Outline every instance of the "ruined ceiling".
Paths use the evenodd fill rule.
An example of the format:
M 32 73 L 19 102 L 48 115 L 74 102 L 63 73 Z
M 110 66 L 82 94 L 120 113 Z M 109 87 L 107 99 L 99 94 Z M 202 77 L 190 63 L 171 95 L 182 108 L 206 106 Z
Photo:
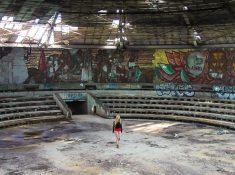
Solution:
M 5 45 L 17 43 L 18 44 L 39 44 L 42 40 L 37 32 L 32 33 L 32 29 L 35 25 L 40 26 L 45 30 L 43 33 L 49 35 L 43 40 L 48 40 L 52 32 L 54 40 L 53 44 L 62 46 L 67 45 L 79 46 L 82 45 L 94 45 L 99 46 L 108 45 L 112 46 L 114 41 L 120 34 L 120 26 L 116 27 L 112 26 L 114 20 L 119 20 L 123 30 L 121 35 L 126 37 L 130 46 L 145 46 L 184 45 L 195 46 L 225 44 L 235 44 L 235 0 L 125 0 L 32 0 L 1 0 L 0 5 L 0 17 L 15 17 L 13 19 L 0 22 L 0 44 Z M 57 24 L 55 19 L 59 14 L 61 18 L 61 22 Z M 65 31 L 64 26 L 68 27 L 70 31 Z M 38 23 L 31 22 L 39 19 Z M 22 26 L 18 27 L 19 22 Z M 36 30 L 41 30 L 41 27 Z

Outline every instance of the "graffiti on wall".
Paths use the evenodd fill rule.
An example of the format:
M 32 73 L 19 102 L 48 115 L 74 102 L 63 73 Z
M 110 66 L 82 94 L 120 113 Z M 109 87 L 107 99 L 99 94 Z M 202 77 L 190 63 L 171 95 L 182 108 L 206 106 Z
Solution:
M 216 95 L 220 98 L 222 99 L 226 99 L 235 100 L 235 87 L 233 86 L 213 86 L 213 90 Z
M 184 97 L 182 96 L 189 97 L 193 97 L 195 94 L 195 92 L 192 86 L 190 85 L 185 84 L 181 84 L 165 83 L 167 84 L 156 85 L 156 92 L 158 96 L 169 96 Z
M 59 93 L 59 94 L 63 100 L 67 102 L 72 101 L 85 101 L 86 99 L 86 94 L 84 93 L 68 92 L 66 93 Z

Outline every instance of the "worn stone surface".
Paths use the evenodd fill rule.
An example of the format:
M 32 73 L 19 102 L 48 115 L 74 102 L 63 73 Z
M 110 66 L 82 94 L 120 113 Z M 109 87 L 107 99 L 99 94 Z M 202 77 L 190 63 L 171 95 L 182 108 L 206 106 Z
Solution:
M 83 116 L 73 116 L 73 121 L 69 122 L 66 121 L 44 124 L 29 125 L 1 130 L 0 135 L 0 174 L 6 175 L 10 174 L 43 175 L 65 174 L 93 175 L 99 174 L 142 175 L 142 174 L 151 175 L 231 175 L 235 174 L 235 132 L 223 130 L 216 128 L 203 125 L 196 125 L 172 122 L 156 121 L 123 121 L 124 131 L 121 140 L 121 144 L 119 149 L 115 148 L 114 136 L 111 130 L 112 126 L 112 121 L 93 116 L 85 115 Z

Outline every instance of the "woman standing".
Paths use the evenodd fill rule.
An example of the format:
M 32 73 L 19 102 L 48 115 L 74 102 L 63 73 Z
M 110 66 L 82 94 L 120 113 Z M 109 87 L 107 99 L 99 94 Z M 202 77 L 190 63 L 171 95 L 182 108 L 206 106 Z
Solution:
M 122 127 L 121 118 L 119 114 L 116 116 L 114 123 L 113 121 L 113 132 L 115 132 L 117 147 L 118 149 L 119 147 L 120 136 L 122 132 Z

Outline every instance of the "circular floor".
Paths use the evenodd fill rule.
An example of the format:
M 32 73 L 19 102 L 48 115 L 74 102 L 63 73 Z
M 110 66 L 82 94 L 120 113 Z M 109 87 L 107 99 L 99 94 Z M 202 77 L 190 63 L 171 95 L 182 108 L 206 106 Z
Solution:
M 116 148 L 112 131 L 112 121 L 95 116 L 85 115 L 81 116 L 73 116 L 73 121 L 64 121 L 23 126 L 0 130 L 0 175 L 53 175 L 98 175 L 96 174 L 105 175 L 159 175 L 235 175 L 235 132 L 218 128 L 200 125 L 161 121 L 123 121 L 124 131 L 121 140 L 120 149 Z

